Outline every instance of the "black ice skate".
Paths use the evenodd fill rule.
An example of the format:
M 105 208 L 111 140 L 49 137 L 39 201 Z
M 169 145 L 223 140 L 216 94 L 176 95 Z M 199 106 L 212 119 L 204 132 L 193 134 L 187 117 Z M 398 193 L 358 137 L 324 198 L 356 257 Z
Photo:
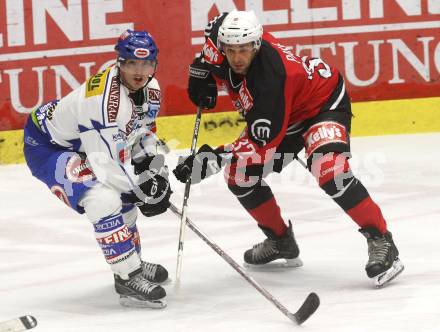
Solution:
M 168 278 L 168 271 L 161 265 L 142 261 L 141 264 L 143 277 L 149 281 L 155 283 L 164 283 Z
M 392 280 L 403 271 L 404 267 L 399 258 L 398 259 L 399 252 L 393 241 L 391 233 L 382 234 L 375 228 L 370 227 L 358 230 L 367 238 L 368 246 L 368 251 L 369 259 L 365 268 L 368 277 L 372 279 L 376 287 L 381 287 Z
M 246 251 L 244 255 L 245 267 L 298 267 L 304 265 L 299 257 L 299 250 L 293 234 L 291 222 L 289 220 L 289 227 L 283 237 L 277 237 L 269 228 L 260 227 L 267 237 L 267 239 L 260 243 L 254 245 L 252 249 Z M 276 261 L 280 259 L 284 261 Z
M 118 294 L 120 294 L 120 304 L 124 306 L 146 308 L 163 308 L 166 306 L 166 302 L 162 300 L 166 295 L 165 289 L 160 286 L 160 285 L 152 283 L 143 277 L 142 268 L 141 268 L 129 274 L 129 279 L 126 280 L 115 274 L 114 276 L 115 284 L 115 289 Z

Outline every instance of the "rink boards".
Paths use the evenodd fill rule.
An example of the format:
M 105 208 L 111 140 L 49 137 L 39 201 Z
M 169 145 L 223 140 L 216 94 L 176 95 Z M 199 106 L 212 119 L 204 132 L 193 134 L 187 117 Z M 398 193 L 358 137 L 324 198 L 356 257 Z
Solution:
M 352 104 L 354 116 L 352 124 L 352 136 L 368 136 L 430 132 L 440 132 L 440 97 L 433 98 L 408 99 L 385 101 L 361 102 Z M 227 112 L 213 113 L 205 112 L 202 117 L 199 138 L 201 144 L 206 143 L 216 146 L 233 141 L 240 133 L 244 126 L 244 120 L 235 112 Z M 190 147 L 192 137 L 195 115 L 183 115 L 179 116 L 158 117 L 158 136 L 168 144 L 171 149 L 181 149 Z M 0 131 L 0 164 L 20 163 L 24 161 L 22 152 L 23 140 L 23 131 L 18 129 L 13 131 Z

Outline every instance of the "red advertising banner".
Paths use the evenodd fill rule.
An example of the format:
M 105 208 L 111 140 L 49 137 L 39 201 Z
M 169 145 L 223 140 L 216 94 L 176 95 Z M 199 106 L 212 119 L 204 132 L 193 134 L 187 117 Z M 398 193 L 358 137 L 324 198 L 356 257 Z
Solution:
M 160 116 L 193 113 L 194 109 L 186 95 L 187 68 L 195 54 L 200 51 L 204 40 L 203 29 L 209 19 L 221 12 L 235 9 L 255 11 L 265 29 L 277 37 L 296 54 L 320 57 L 340 70 L 344 76 L 353 101 L 380 100 L 440 96 L 440 1 L 434 0 L 189 0 L 0 0 L 0 130 L 21 129 L 28 112 L 44 101 L 62 97 L 81 84 L 87 77 L 115 61 L 113 47 L 116 39 L 124 29 L 146 29 L 153 35 L 160 50 L 157 77 L 162 88 L 163 104 Z M 216 111 L 227 111 L 233 109 L 227 97 L 220 97 Z

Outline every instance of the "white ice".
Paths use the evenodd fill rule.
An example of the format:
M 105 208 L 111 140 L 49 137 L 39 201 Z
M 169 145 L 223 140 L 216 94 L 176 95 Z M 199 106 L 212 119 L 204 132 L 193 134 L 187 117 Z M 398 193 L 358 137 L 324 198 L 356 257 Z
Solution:
M 320 294 L 321 305 L 315 314 L 300 327 L 296 327 L 274 306 L 262 296 L 205 243 L 188 229 L 186 235 L 180 289 L 173 283 L 166 285 L 168 306 L 165 310 L 122 308 L 113 289 L 113 277 L 94 238 L 92 227 L 85 217 L 74 212 L 57 200 L 44 185 L 32 177 L 25 165 L 0 166 L 0 321 L 27 314 L 35 315 L 39 323 L 35 331 L 88 331 L 204 331 L 278 331 L 291 331 L 295 328 L 305 331 L 424 331 L 440 331 L 440 134 L 427 134 L 356 138 L 352 140 L 352 167 L 381 207 L 400 252 L 406 270 L 384 289 L 375 289 L 363 270 L 368 257 L 366 241 L 343 211 L 320 190 L 311 177 L 298 163 L 291 164 L 281 175 L 275 174 L 269 179 L 285 218 L 292 219 L 304 266 L 300 268 L 280 271 L 248 272 L 266 289 L 291 311 L 296 311 L 310 291 Z M 220 174 L 192 188 L 188 215 L 197 226 L 241 265 L 244 251 L 263 239 L 263 235 L 227 189 Z M 170 211 L 150 220 L 142 216 L 138 220 L 145 259 L 163 264 L 174 279 L 180 221 Z M 173 202 L 181 208 L 183 186 L 173 181 Z M 171 167 L 176 164 L 176 156 L 166 156 Z

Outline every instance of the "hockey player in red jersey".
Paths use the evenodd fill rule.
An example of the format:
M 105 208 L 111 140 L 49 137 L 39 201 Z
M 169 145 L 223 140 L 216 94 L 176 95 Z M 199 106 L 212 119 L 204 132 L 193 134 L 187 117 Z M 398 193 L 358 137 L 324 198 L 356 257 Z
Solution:
M 278 259 L 285 259 L 289 265 L 298 266 L 302 264 L 290 221 L 286 225 L 274 196 L 264 177 L 272 171 L 279 172 L 304 148 L 308 168 L 320 186 L 358 225 L 362 234 L 367 238 L 369 259 L 365 268 L 368 276 L 373 279 L 376 286 L 381 286 L 392 279 L 404 269 L 398 257 L 398 252 L 381 211 L 360 181 L 352 173 L 349 162 L 350 148 L 351 104 L 342 76 L 337 70 L 318 58 L 298 57 L 271 35 L 265 32 L 253 12 L 234 11 L 220 15 L 210 22 L 205 31 L 206 40 L 201 53 L 191 64 L 187 93 L 194 104 L 205 109 L 215 108 L 217 93 L 217 86 L 227 90 L 237 111 L 244 117 L 247 125 L 241 135 L 232 143 L 214 149 L 204 144 L 195 156 L 182 159 L 173 172 L 179 181 L 185 182 L 189 176 L 194 184 L 217 172 L 225 165 L 225 177 L 230 190 L 257 223 L 267 238 L 244 253 L 244 261 L 250 265 L 263 265 Z

